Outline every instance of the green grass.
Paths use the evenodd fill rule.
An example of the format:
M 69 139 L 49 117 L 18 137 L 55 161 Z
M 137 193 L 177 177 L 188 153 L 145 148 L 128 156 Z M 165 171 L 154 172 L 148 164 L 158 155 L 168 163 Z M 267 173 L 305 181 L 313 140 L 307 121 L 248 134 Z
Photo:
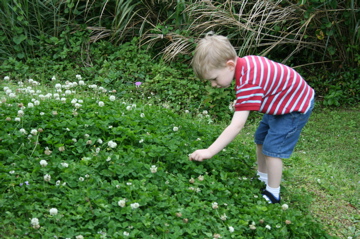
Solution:
M 298 144 L 291 158 L 284 160 L 284 174 L 282 183 L 284 198 L 304 211 L 309 210 L 310 214 L 323 224 L 328 232 L 332 235 L 342 238 L 352 237 L 353 238 L 360 238 L 360 144 L 360 126 L 359 122 L 360 114 L 360 106 L 356 107 L 344 109 L 335 109 L 321 108 L 319 105 L 314 111 L 308 123 L 304 129 Z M 244 144 L 250 144 L 252 140 L 252 136 L 260 119 L 259 117 L 255 117 L 254 121 L 247 125 L 240 136 L 238 136 L 237 142 Z

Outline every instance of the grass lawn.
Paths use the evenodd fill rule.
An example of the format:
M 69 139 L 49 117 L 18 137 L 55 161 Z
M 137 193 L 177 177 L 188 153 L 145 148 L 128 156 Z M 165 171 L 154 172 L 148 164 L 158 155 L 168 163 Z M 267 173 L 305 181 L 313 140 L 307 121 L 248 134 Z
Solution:
M 329 233 L 340 238 L 360 238 L 360 143 L 360 107 L 356 107 L 344 109 L 324 109 L 319 106 L 314 111 L 309 122 L 303 131 L 302 135 L 293 155 L 290 159 L 284 160 L 284 173 L 282 186 L 284 199 L 291 202 L 300 208 L 304 206 L 304 211 L 308 211 L 324 225 Z M 249 124 L 244 130 L 237 140 L 246 143 L 252 141 L 252 136 L 260 119 L 261 118 L 257 118 L 254 123 Z

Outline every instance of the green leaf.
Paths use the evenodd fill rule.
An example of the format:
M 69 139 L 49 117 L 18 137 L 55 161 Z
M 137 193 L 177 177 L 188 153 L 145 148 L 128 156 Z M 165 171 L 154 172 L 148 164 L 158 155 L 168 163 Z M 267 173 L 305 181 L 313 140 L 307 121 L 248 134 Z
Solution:
M 14 36 L 13 39 L 14 43 L 18 45 L 22 43 L 26 38 L 27 40 L 27 36 L 23 34 L 22 34 L 18 36 Z

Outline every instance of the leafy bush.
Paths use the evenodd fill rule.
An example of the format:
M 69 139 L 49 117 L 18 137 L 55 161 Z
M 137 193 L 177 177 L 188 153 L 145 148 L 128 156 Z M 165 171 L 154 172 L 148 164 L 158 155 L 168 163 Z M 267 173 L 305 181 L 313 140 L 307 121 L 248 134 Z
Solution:
M 315 89 L 317 97 L 319 98 L 323 105 L 328 106 L 357 105 L 360 101 L 360 73 L 359 69 L 355 69 L 349 68 L 340 72 L 334 73 L 329 72 L 324 74 L 323 73 L 317 74 L 313 76 L 309 76 L 307 79 L 310 85 L 312 85 Z
M 186 114 L 180 116 L 163 107 L 141 103 L 125 98 L 115 97 L 115 91 L 84 82 L 78 74 L 70 78 L 68 83 L 49 83 L 48 87 L 42 87 L 37 81 L 28 80 L 18 85 L 2 84 L 0 120 L 2 128 L 0 135 L 1 148 L 0 177 L 0 206 L 2 235 L 6 238 L 53 238 L 195 238 L 313 238 L 329 238 L 307 213 L 294 208 L 278 205 L 268 205 L 260 196 L 261 184 L 247 179 L 253 175 L 252 163 L 253 156 L 248 147 L 231 147 L 211 160 L 201 163 L 187 161 L 187 154 L 198 148 L 206 147 L 217 136 L 221 129 L 214 125 L 209 125 L 200 118 L 193 118 Z

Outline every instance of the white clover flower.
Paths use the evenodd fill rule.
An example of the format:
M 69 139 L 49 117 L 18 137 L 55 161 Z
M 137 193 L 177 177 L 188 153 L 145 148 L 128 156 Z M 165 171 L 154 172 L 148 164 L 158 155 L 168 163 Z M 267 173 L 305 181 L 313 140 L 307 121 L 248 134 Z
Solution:
M 123 234 L 125 236 L 129 236 L 130 235 L 129 232 L 124 231 Z
M 157 167 L 154 165 L 153 164 L 150 168 L 151 173 L 156 173 L 157 171 Z
M 130 205 L 132 209 L 136 209 L 140 206 L 139 203 L 132 203 L 134 204 L 130 204 Z
M 79 177 L 79 181 L 84 181 L 84 178 L 83 177 Z
M 141 118 L 144 118 L 145 116 L 144 112 L 143 114 L 142 112 L 140 115 Z
M 51 176 L 49 174 L 45 174 L 47 175 L 44 175 L 44 181 L 49 182 L 51 180 Z
M 111 157 L 109 156 L 106 160 L 107 162 L 111 161 Z
M 82 78 L 83 77 L 79 74 L 77 74 L 76 77 L 76 79 L 81 80 Z
M 40 164 L 42 167 L 46 167 L 48 164 L 46 160 L 40 160 Z
M 40 101 L 36 100 L 34 101 L 34 105 L 37 105 L 35 106 L 40 105 Z
M 213 239 L 215 239 L 222 238 L 220 234 L 216 233 L 213 235 Z
M 144 139 L 140 139 L 139 142 L 139 143 L 143 143 L 144 141 Z
M 61 166 L 67 168 L 69 166 L 68 163 L 64 163 L 66 162 L 62 163 L 61 162 Z
M 44 153 L 47 155 L 49 155 L 53 152 L 47 147 L 45 147 Z
M 98 102 L 99 107 L 103 107 L 104 106 L 104 102 L 103 101 L 99 101 L 99 104 Z
M 173 131 L 175 131 L 175 132 L 179 130 L 179 128 L 177 127 L 173 127 Z
M 84 137 L 87 138 L 91 136 L 89 134 L 85 134 Z
M 253 223 L 249 225 L 249 228 L 252 230 L 256 230 L 256 227 L 254 221 Z
M 126 201 L 127 200 L 123 199 L 118 201 L 118 205 L 121 207 L 125 207 Z
M 9 96 L 11 98 L 15 98 L 17 96 L 13 93 L 10 93 Z
M 56 181 L 56 186 L 59 186 L 61 183 L 61 181 L 59 180 Z
M 271 226 L 270 225 L 266 225 L 265 228 L 269 230 L 271 230 Z
M 212 205 L 213 210 L 214 209 L 218 209 L 218 203 L 217 202 L 213 202 Z
M 220 219 L 224 221 L 228 220 L 227 219 L 227 217 L 225 213 L 224 214 L 220 216 Z
M 16 172 L 13 170 L 8 173 L 13 174 Z
M 71 104 L 73 104 L 77 103 L 77 99 L 75 97 L 73 100 L 72 98 Z
M 110 101 L 115 101 L 116 99 L 117 98 L 113 95 L 112 94 L 109 98 Z
M 10 77 L 9 76 L 5 76 L 4 79 L 6 81 L 10 80 Z
M 78 239 L 83 239 L 85 238 L 81 235 L 79 235 L 74 238 Z
M 49 214 L 53 216 L 58 214 L 58 210 L 56 208 L 52 208 L 48 211 L 51 213 Z
M 283 204 L 282 207 L 283 210 L 287 210 L 289 208 L 287 204 Z
M 24 111 L 23 110 L 19 110 L 18 112 L 18 116 L 21 117 L 24 115 Z
M 21 118 L 17 117 L 14 119 L 14 121 L 19 122 L 21 121 Z
M 131 106 L 127 106 L 126 109 L 127 110 L 129 111 L 133 108 Z
M 129 186 L 131 186 L 133 184 L 130 182 L 125 183 Z
M 32 218 L 31 220 L 31 224 L 34 225 L 39 225 L 39 221 L 38 218 Z
M 81 79 L 78 83 L 79 85 L 84 86 L 85 84 L 86 83 L 82 80 Z
M 40 112 L 41 117 L 42 116 L 46 114 L 44 112 Z
M 79 98 L 78 103 L 82 104 L 83 102 L 84 101 L 80 99 Z
M 74 104 L 75 108 L 80 108 L 82 105 L 78 103 L 76 103 Z
M 25 129 L 21 128 L 19 131 L 24 134 L 27 134 L 27 131 Z
M 64 103 L 65 103 L 67 99 L 64 97 L 63 96 L 60 100 Z
M 59 84 L 55 84 L 55 88 L 57 89 L 61 89 L 62 88 L 61 84 L 57 83 Z
M 38 133 L 37 129 L 33 129 L 29 132 L 33 135 L 37 135 L 37 131 Z
M 52 76 L 51 80 L 54 81 L 56 80 L 56 77 L 54 76 Z
M 203 181 L 204 180 L 204 176 L 203 175 L 199 175 L 198 178 L 199 181 Z
M 230 233 L 233 233 L 234 231 L 234 227 L 230 226 L 228 228 Z
M 30 102 L 28 104 L 28 108 L 33 108 L 34 106 L 34 104 Z
M 108 142 L 108 146 L 111 148 L 115 148 L 117 145 L 117 143 L 111 140 L 111 141 Z

